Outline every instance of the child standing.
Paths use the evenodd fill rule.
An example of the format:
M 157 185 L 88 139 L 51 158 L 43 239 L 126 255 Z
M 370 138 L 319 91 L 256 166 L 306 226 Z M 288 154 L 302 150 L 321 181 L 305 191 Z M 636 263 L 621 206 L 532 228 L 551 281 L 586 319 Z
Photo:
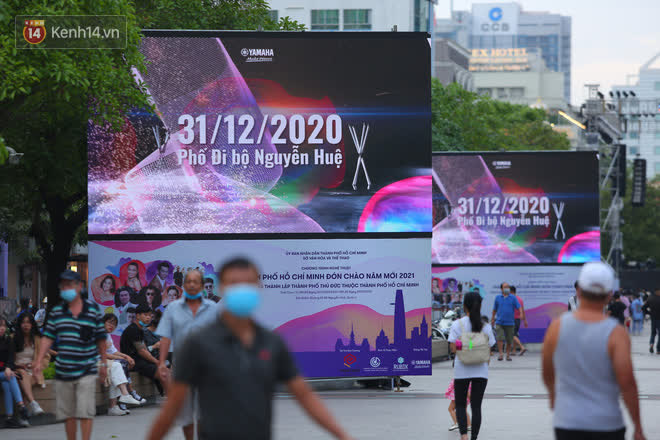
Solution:
M 445 393 L 445 397 L 450 400 L 448 411 L 452 420 L 453 424 L 449 427 L 449 431 L 453 431 L 458 429 L 458 424 L 456 416 L 455 396 L 454 391 L 454 380 L 452 379 Z M 471 423 L 469 413 L 467 416 L 468 430 L 472 429 L 471 428 Z M 470 403 L 470 398 L 471 384 L 468 390 L 467 402 Z

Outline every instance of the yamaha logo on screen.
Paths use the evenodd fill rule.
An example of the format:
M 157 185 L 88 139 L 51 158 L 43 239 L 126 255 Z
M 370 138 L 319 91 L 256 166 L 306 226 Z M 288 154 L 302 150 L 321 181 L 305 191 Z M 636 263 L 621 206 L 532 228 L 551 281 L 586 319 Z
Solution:
M 243 48 L 240 52 L 243 57 L 246 57 L 245 62 L 269 62 L 273 61 L 274 53 L 274 49 L 270 48 Z

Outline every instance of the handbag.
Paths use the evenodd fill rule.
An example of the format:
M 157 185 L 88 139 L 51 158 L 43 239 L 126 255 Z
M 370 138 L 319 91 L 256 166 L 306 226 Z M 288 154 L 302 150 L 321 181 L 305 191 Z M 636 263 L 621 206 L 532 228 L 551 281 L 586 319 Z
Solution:
M 465 365 L 474 365 L 488 362 L 490 359 L 490 351 L 489 338 L 483 331 L 479 332 L 466 332 L 464 328 L 462 320 L 458 320 L 461 330 L 460 340 L 463 348 L 457 352 L 458 359 Z

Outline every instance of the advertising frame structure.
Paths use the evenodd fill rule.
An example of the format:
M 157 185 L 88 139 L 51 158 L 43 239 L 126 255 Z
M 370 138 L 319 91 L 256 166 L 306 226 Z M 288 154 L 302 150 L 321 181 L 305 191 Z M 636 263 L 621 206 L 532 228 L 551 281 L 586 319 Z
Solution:
M 551 321 L 557 318 L 567 311 L 569 298 L 575 294 L 574 284 L 581 268 L 580 264 L 523 265 L 509 264 L 491 264 L 489 265 L 463 265 L 459 266 L 433 265 L 432 272 L 432 284 L 437 279 L 440 286 L 451 286 L 450 290 L 444 287 L 442 296 L 447 296 L 449 301 L 461 303 L 463 294 L 473 289 L 477 289 L 483 299 L 481 310 L 481 314 L 490 320 L 495 299 L 501 293 L 500 286 L 503 281 L 517 288 L 517 296 L 522 299 L 528 326 L 521 325 L 519 333 L 522 343 L 541 343 Z
M 550 151 L 516 151 L 512 152 L 433 152 L 433 217 L 433 264 L 499 264 L 503 263 L 528 264 L 581 263 L 600 260 L 598 152 Z
M 126 117 L 126 126 L 116 135 L 105 127 L 89 126 L 89 185 L 90 295 L 105 311 L 119 316 L 118 338 L 130 320 L 129 305 L 148 301 L 137 287 L 159 286 L 159 302 L 147 304 L 163 310 L 169 298 L 180 296 L 184 271 L 197 267 L 205 273 L 205 295 L 223 305 L 216 272 L 227 257 L 244 256 L 256 262 L 261 271 L 263 305 L 256 318 L 283 336 L 306 377 L 362 377 L 431 374 L 430 303 L 426 287 L 430 281 L 427 250 L 431 240 L 430 51 L 426 33 L 303 33 L 146 30 L 141 48 L 147 62 L 147 72 L 132 72 L 145 86 L 158 114 L 149 114 L 137 108 Z M 112 296 L 111 291 L 126 286 L 135 288 L 126 302 Z M 408 76 L 399 73 L 404 67 L 391 63 L 393 56 L 401 59 Z M 306 53 L 307 64 L 291 63 Z
M 445 152 L 433 154 L 434 202 L 434 219 L 432 271 L 432 295 L 435 310 L 444 310 L 461 304 L 463 295 L 474 288 L 483 297 L 482 314 L 491 318 L 495 297 L 501 293 L 500 286 L 503 281 L 516 286 L 518 295 L 523 301 L 529 326 L 520 328 L 521 342 L 541 343 L 550 322 L 566 311 L 569 297 L 575 293 L 574 286 L 582 263 L 600 260 L 598 157 L 597 152 L 541 151 L 507 152 Z M 571 214 L 577 218 L 577 222 L 570 219 Z M 560 169 L 559 175 L 551 174 Z

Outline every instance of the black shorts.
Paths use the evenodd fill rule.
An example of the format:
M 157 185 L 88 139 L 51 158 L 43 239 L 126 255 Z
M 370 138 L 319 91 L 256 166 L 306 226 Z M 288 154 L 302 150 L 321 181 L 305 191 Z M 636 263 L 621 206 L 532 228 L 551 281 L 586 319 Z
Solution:
M 555 428 L 555 436 L 556 440 L 625 440 L 626 427 L 616 431 L 590 431 L 570 430 Z
M 514 320 L 514 335 L 515 337 L 519 337 L 519 331 L 521 323 L 521 319 L 517 318 L 515 319 Z

